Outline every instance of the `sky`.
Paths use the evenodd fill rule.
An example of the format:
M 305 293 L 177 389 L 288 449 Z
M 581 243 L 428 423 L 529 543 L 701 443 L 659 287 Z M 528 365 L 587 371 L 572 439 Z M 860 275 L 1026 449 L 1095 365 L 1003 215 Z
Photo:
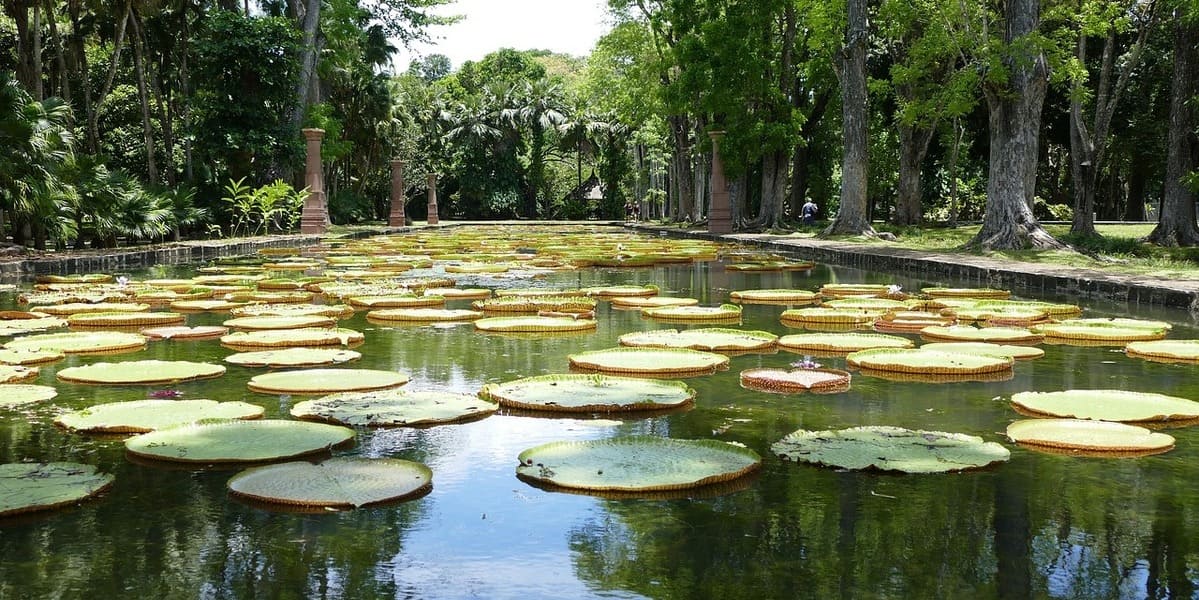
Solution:
M 449 57 L 456 71 L 465 60 L 478 60 L 491 52 L 507 46 L 518 50 L 543 49 L 579 56 L 590 54 L 596 42 L 609 28 L 606 22 L 605 0 L 459 0 L 436 11 L 440 14 L 456 14 L 465 17 L 454 25 L 430 28 L 431 44 L 414 44 L 411 50 L 402 48 L 397 65 L 402 72 L 415 57 L 438 53 Z

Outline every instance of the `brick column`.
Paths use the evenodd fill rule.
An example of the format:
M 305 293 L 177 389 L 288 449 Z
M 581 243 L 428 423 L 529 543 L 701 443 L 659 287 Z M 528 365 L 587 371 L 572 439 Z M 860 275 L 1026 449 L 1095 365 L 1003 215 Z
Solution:
M 393 228 L 405 226 L 406 217 L 405 212 L 405 199 L 404 195 L 405 187 L 404 175 L 403 171 L 407 161 L 396 159 L 390 160 L 391 170 L 391 186 L 390 209 L 388 225 Z
M 301 216 L 301 233 L 310 234 L 320 234 L 325 232 L 328 224 L 328 215 L 324 190 L 322 167 L 320 155 L 321 143 L 325 133 L 323 129 L 302 129 L 303 134 L 306 140 L 307 150 L 305 178 L 305 184 L 310 193 L 304 203 Z
M 711 195 L 711 203 L 708 215 L 708 232 L 720 234 L 732 233 L 733 229 L 730 200 L 721 157 L 719 149 L 719 144 L 726 132 L 720 131 L 708 132 L 712 141 L 712 164 L 710 181 Z
M 437 225 L 439 222 L 436 190 L 437 176 L 434 172 L 427 174 L 428 204 L 428 208 L 427 225 Z

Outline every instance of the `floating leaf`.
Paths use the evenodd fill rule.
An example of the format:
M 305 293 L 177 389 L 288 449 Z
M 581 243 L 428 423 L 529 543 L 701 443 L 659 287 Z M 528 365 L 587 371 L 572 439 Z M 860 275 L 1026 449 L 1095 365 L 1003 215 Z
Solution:
M 252 331 L 273 330 L 294 329 L 316 327 L 331 327 L 336 325 L 337 318 L 319 315 L 291 315 L 287 316 L 254 316 L 238 317 L 224 321 L 223 325 L 228 328 Z
M 1020 392 L 1013 395 L 1011 401 L 1016 408 L 1040 415 L 1123 422 L 1143 422 L 1199 419 L 1199 403 L 1188 399 L 1160 394 L 1117 390 L 1071 390 L 1048 392 Z
M 223 375 L 226 370 L 224 366 L 208 363 L 180 361 L 144 360 L 115 363 L 103 362 L 62 369 L 57 372 L 58 379 L 69 382 L 99 384 L 150 384 L 169 383 L 214 378 Z
M 3 345 L 5 349 L 56 351 L 68 354 L 100 353 L 139 349 L 145 346 L 147 338 L 139 334 L 101 331 L 102 332 L 76 332 L 32 335 L 15 339 Z
M 239 350 L 243 349 L 278 348 L 302 346 L 350 346 L 363 342 L 365 338 L 363 334 L 357 331 L 341 328 L 305 328 L 301 329 L 272 330 L 247 332 L 234 332 L 220 338 L 222 345 Z
M 54 398 L 59 394 L 54 387 L 40 385 L 24 384 L 6 384 L 0 386 L 0 406 L 5 408 L 45 401 Z
M 921 349 L 901 349 L 879 348 L 850 353 L 846 358 L 850 366 L 886 371 L 907 373 L 955 375 L 1008 371 L 1012 368 L 1013 358 L 941 352 Z
M 474 321 L 475 328 L 482 331 L 497 332 L 531 333 L 538 332 L 563 332 L 586 331 L 595 329 L 597 325 L 595 319 L 577 319 L 569 317 L 533 316 L 524 316 L 522 317 L 495 317 L 480 319 Z
M 88 408 L 62 414 L 55 420 L 55 424 L 74 431 L 116 433 L 139 433 L 163 429 L 207 419 L 260 419 L 264 414 L 263 407 L 238 401 L 222 402 L 204 399 L 181 400 L 149 399 L 95 405 Z
M 1089 452 L 1144 455 L 1166 452 L 1174 447 L 1175 439 L 1170 435 L 1151 431 L 1143 427 L 1118 423 L 1072 419 L 1028 419 L 1014 422 L 1007 427 L 1007 436 L 1014 442 L 1035 446 Z
M 648 307 L 641 310 L 642 315 L 650 318 L 683 321 L 724 321 L 741 319 L 742 307 L 731 304 L 724 304 L 718 307 L 682 306 Z
M 323 452 L 354 439 L 354 429 L 326 424 L 278 420 L 231 420 L 201 422 L 158 430 L 133 437 L 125 442 L 126 450 L 134 455 L 159 460 L 179 462 L 257 462 L 284 459 Z
M 738 445 L 711 440 L 681 440 L 643 436 L 635 436 L 600 440 L 551 442 L 525 450 L 518 457 L 517 475 L 522 478 L 559 487 L 595 491 L 612 491 L 633 492 L 692 488 L 735 479 L 746 475 L 760 468 L 761 458 L 757 453 Z
M 741 385 L 746 388 L 761 391 L 787 393 L 796 393 L 808 391 L 828 393 L 848 391 L 852 374 L 842 370 L 816 368 L 792 370 L 769 368 L 758 368 L 742 371 L 740 375 Z
M 571 365 L 578 368 L 606 372 L 640 374 L 703 374 L 727 367 L 729 360 L 726 356 L 708 352 L 686 349 L 662 348 L 614 348 L 603 350 L 590 351 L 567 356 Z
M 894 471 L 909 473 L 940 473 L 979 468 L 1009 459 L 1010 451 L 995 442 L 985 442 L 979 437 L 958 433 L 917 430 L 886 426 L 868 426 L 837 430 L 812 431 L 800 430 L 790 434 L 771 446 L 773 452 L 787 459 L 843 469 Z
M 281 349 L 238 353 L 227 356 L 224 362 L 249 367 L 269 367 L 273 368 L 288 367 L 311 367 L 344 363 L 357 360 L 362 357 L 359 352 L 341 349 L 293 347 Z
M 629 333 L 621 336 L 618 341 L 622 346 L 672 348 L 687 348 L 714 351 L 743 351 L 773 349 L 777 343 L 778 335 L 763 331 L 750 331 L 722 328 L 701 328 L 682 331 L 671 329 Z
M 17 463 L 0 465 L 0 517 L 41 510 L 47 510 L 72 504 L 100 493 L 109 487 L 115 479 L 110 475 L 98 473 L 94 466 L 67 462 Z
M 951 341 L 966 341 L 996 343 L 1039 343 L 1044 337 L 1036 331 L 1040 331 L 1016 327 L 988 327 L 978 328 L 971 325 L 954 325 L 952 326 L 932 326 L 921 329 L 920 334 L 927 339 Z
M 1193 339 L 1185 340 L 1162 340 L 1129 342 L 1125 347 L 1126 355 L 1146 358 L 1185 361 L 1199 361 L 1199 340 Z
M 377 427 L 400 426 L 419 426 L 439 424 L 482 418 L 495 412 L 499 406 L 472 395 L 437 391 L 407 391 L 391 389 L 381 391 L 340 393 L 297 403 L 291 409 L 291 415 L 302 419 L 326 421 L 344 425 Z
M 683 382 L 645 379 L 605 375 L 568 374 L 536 376 L 499 384 L 486 385 L 480 392 L 481 396 L 494 400 L 507 407 L 558 412 L 605 412 L 668 409 L 691 404 L 696 392 Z
M 376 458 L 335 457 L 316 464 L 303 461 L 271 465 L 249 469 L 236 475 L 229 480 L 228 487 L 233 494 L 262 502 L 309 507 L 358 507 L 411 497 L 431 488 L 432 471 L 423 464 L 400 459 Z
M 852 352 L 874 348 L 909 348 L 914 346 L 913 342 L 906 338 L 891 335 L 862 333 L 814 333 L 810 334 L 795 334 L 782 336 L 778 341 L 780 347 L 793 351 Z
M 303 370 L 267 373 L 249 379 L 248 386 L 252 391 L 263 393 L 290 394 L 325 394 L 339 392 L 362 391 L 385 389 L 401 386 L 409 381 L 409 376 L 403 373 L 392 371 L 361 369 L 308 369 Z
M 161 340 L 173 339 L 178 340 L 191 340 L 212 339 L 220 337 L 228 333 L 229 329 L 223 326 L 170 326 L 166 327 L 154 327 L 141 329 L 138 333 L 152 339 Z
M 936 342 L 923 344 L 920 348 L 928 350 L 934 350 L 942 352 L 972 354 L 987 356 L 1009 357 L 1018 360 L 1028 360 L 1043 357 L 1045 351 L 1033 346 L 1009 345 L 995 344 L 983 342 Z

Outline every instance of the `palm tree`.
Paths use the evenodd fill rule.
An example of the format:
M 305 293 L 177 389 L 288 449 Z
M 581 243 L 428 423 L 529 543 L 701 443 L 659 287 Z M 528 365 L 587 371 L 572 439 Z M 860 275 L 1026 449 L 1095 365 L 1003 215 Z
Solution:
M 29 228 L 37 237 L 39 246 L 44 245 L 45 234 L 58 227 L 61 204 L 72 191 L 58 176 L 59 167 L 72 155 L 73 137 L 70 128 L 71 110 L 62 100 L 55 98 L 37 101 L 8 73 L 0 72 L 0 233 L 3 229 L 3 211 L 11 211 L 14 223 Z M 14 238 L 19 242 L 25 239 L 24 230 L 14 228 Z
M 527 128 L 530 135 L 529 158 L 529 182 L 530 194 L 526 199 L 525 214 L 531 218 L 549 216 L 551 198 L 546 185 L 545 168 L 553 148 L 546 136 L 567 120 L 564 92 L 561 86 L 543 77 L 535 81 L 525 82 L 513 91 L 512 97 L 516 104 L 504 111 L 504 116 L 515 125 Z

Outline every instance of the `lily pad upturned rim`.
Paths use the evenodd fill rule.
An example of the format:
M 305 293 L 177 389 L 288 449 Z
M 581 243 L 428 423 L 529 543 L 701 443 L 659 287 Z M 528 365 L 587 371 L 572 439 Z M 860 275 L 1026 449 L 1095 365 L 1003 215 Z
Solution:
M 419 497 L 431 490 L 433 473 L 426 465 L 414 461 L 392 458 L 334 457 L 318 463 L 296 461 L 251 468 L 236 474 L 226 483 L 231 494 L 270 505 L 331 508 L 356 508 L 399 501 Z M 353 489 L 365 487 L 360 493 L 350 493 Z M 364 486 L 360 479 L 367 479 Z
M 72 332 L 28 335 L 10 341 L 4 344 L 5 349 L 28 349 L 55 350 L 68 354 L 82 354 L 103 353 L 127 350 L 134 350 L 144 347 L 149 340 L 143 335 L 131 333 L 97 331 L 93 332 Z
M 473 321 L 476 330 L 490 332 L 533 333 L 549 332 L 566 332 L 589 331 L 597 328 L 597 322 L 593 319 L 556 316 L 556 317 L 532 315 L 518 316 L 490 317 L 478 319 Z
M 359 360 L 362 355 L 358 351 L 328 347 L 305 347 L 301 346 L 252 351 L 248 352 L 240 352 L 229 355 L 224 358 L 225 362 L 245 367 L 268 367 L 273 368 L 312 367 L 325 365 L 342 364 Z
M 603 412 L 654 411 L 684 407 L 692 405 L 697 391 L 680 381 L 628 377 L 613 375 L 563 374 L 552 374 L 522 378 L 512 381 L 485 385 L 478 394 L 505 407 L 523 410 L 550 412 Z M 611 390 L 628 392 L 630 388 L 645 388 L 629 396 L 631 401 L 617 403 L 608 398 L 588 394 L 604 384 L 622 386 L 622 390 Z M 547 400 L 521 392 L 530 388 L 535 391 L 548 391 L 553 388 L 555 400 Z M 584 387 L 582 393 L 576 390 L 580 384 Z M 655 387 L 662 391 L 654 392 Z
M 977 328 L 970 325 L 953 325 L 949 326 L 932 326 L 921 329 L 919 334 L 926 339 L 937 341 L 983 341 L 995 343 L 1001 342 L 1010 343 L 1037 343 L 1043 340 L 1044 336 L 1037 331 L 1018 327 L 987 327 Z
M 100 362 L 61 369 L 56 374 L 58 379 L 65 382 L 104 385 L 145 385 L 182 382 L 220 377 L 227 371 L 223 365 L 201 362 L 183 361 L 142 360 L 112 363 Z
M 1105 455 L 1136 456 L 1164 453 L 1174 448 L 1175 438 L 1167 434 L 1152 431 L 1144 427 L 1114 422 L 1077 419 L 1026 419 L 1013 422 L 1007 427 L 1006 434 L 1009 439 L 1019 444 L 1060 450 L 1079 451 L 1099 456 Z
M 125 441 L 126 451 L 132 455 L 156 461 L 192 463 L 248 463 L 276 461 L 326 452 L 333 448 L 351 442 L 356 435 L 353 429 L 334 425 L 291 420 L 263 419 L 259 420 L 222 420 L 206 421 L 159 430 L 132 437 Z
M 139 334 L 155 340 L 195 340 L 216 339 L 228 333 L 229 329 L 223 326 L 211 325 L 202 325 L 198 326 L 177 326 L 151 327 L 140 329 Z
M 1136 341 L 1125 344 L 1124 352 L 1129 356 L 1156 359 L 1167 359 L 1185 362 L 1199 361 L 1199 339 L 1166 339 L 1162 340 Z
M 444 309 L 420 307 L 416 308 L 399 308 L 371 310 L 366 315 L 367 320 L 406 322 L 444 322 L 473 321 L 484 317 L 484 312 L 465 309 Z
M 1199 419 L 1199 402 L 1179 397 L 1162 394 L 1112 389 L 1073 389 L 1047 392 L 1026 391 L 1013 394 L 1011 400 L 1013 407 L 1033 415 L 1077 419 L 1135 423 L 1144 422 L 1187 421 Z
M 777 347 L 778 335 L 766 331 L 744 330 L 711 327 L 685 330 L 668 329 L 633 332 L 621 335 L 618 340 L 622 346 L 639 347 L 682 348 L 711 351 L 746 351 L 771 349 Z
M 597 440 L 551 442 L 523 450 L 518 456 L 517 476 L 523 480 L 537 482 L 561 488 L 602 492 L 651 492 L 696 488 L 737 479 L 757 471 L 761 465 L 761 457 L 755 452 L 740 445 L 714 440 L 683 440 L 650 436 L 630 436 Z M 567 472 L 557 453 L 576 459 L 594 459 Z M 652 469 L 669 469 L 687 465 L 701 466 L 694 473 L 666 474 Z M 639 484 L 636 474 L 628 475 L 617 469 L 634 466 L 646 468 L 650 473 L 641 475 Z M 670 454 L 690 453 L 705 457 L 697 460 L 673 460 Z M 628 452 L 652 454 L 643 460 L 629 461 Z M 612 463 L 613 457 L 604 455 L 605 451 L 619 457 Z M 716 460 L 723 460 L 726 464 L 716 465 Z M 603 480 L 605 474 L 614 481 Z
M 0 479 L 5 490 L 0 499 L 0 517 L 4 517 L 38 511 L 50 510 L 71 505 L 101 493 L 110 487 L 116 479 L 112 475 L 100 473 L 95 466 L 70 462 L 49 462 L 45 463 L 10 463 L 0 465 Z M 59 486 L 67 488 L 47 490 L 47 486 Z
M 51 386 L 32 384 L 15 383 L 0 385 L 0 408 L 9 408 L 23 405 L 51 400 L 59 395 L 57 389 Z
M 945 352 L 959 352 L 998 356 L 1009 356 L 1018 361 L 1038 359 L 1044 356 L 1044 351 L 1036 346 L 1000 344 L 985 342 L 931 342 L 923 344 L 920 348 Z
M 846 332 L 848 333 L 825 333 L 791 334 L 785 335 L 779 338 L 778 343 L 781 348 L 796 351 L 808 350 L 826 352 L 848 353 L 873 348 L 910 348 L 915 346 L 914 342 L 907 338 L 886 334 Z
M 351 426 L 362 426 L 375 428 L 394 427 L 425 427 L 478 420 L 494 414 L 500 408 L 496 403 L 484 400 L 475 395 L 434 390 L 419 390 L 415 391 L 392 388 L 374 391 L 334 393 L 315 399 L 298 402 L 291 407 L 290 413 L 294 418 Z
M 337 392 L 368 391 L 386 389 L 402 386 L 411 379 L 407 374 L 396 371 L 369 369 L 304 369 L 300 370 L 272 372 L 258 375 L 246 382 L 249 389 L 256 392 L 271 394 L 301 394 L 305 395 L 328 394 Z
M 856 470 L 893 471 L 907 473 L 944 473 L 984 468 L 995 463 L 1008 461 L 1011 452 L 998 443 L 985 441 L 980 437 L 967 434 L 909 429 L 891 426 L 862 426 L 838 430 L 799 430 L 789 434 L 771 446 L 773 452 L 783 458 L 829 467 Z M 886 455 L 887 446 L 879 442 L 894 443 L 889 449 L 897 453 L 890 457 Z M 963 448 L 968 449 L 964 457 L 958 452 Z M 948 453 L 935 451 L 943 447 Z M 913 451 L 921 454 L 910 455 Z
M 954 354 L 932 350 L 910 349 L 878 348 L 851 353 L 845 358 L 850 366 L 878 370 L 917 374 L 962 375 L 1010 371 L 1014 361 L 1011 357 L 1000 357 Z
M 844 370 L 823 368 L 803 369 L 755 368 L 744 370 L 740 373 L 740 385 L 748 389 L 773 393 L 801 393 L 805 392 L 822 393 L 837 393 L 850 390 L 852 374 Z
M 659 319 L 668 319 L 684 321 L 724 321 L 741 319 L 742 307 L 732 304 L 723 304 L 718 307 L 708 307 L 693 305 L 646 307 L 641 309 L 641 313 L 644 317 Z
M 163 399 L 145 399 L 129 401 L 115 402 L 94 405 L 87 408 L 63 413 L 56 417 L 54 424 L 71 431 L 85 433 L 143 433 L 159 429 L 210 419 L 231 419 L 250 420 L 263 418 L 265 412 L 263 407 L 239 401 L 222 402 L 206 399 L 169 400 Z M 184 413 L 172 419 L 161 419 L 162 413 Z
M 619 347 L 589 351 L 568 355 L 568 360 L 573 367 L 609 373 L 642 374 L 680 374 L 709 373 L 728 367 L 729 357 L 720 354 L 688 349 L 664 348 L 638 348 Z M 636 364 L 628 364 L 618 360 L 613 362 L 612 357 L 618 357 L 637 361 Z M 675 365 L 663 364 L 669 358 L 679 362 Z

